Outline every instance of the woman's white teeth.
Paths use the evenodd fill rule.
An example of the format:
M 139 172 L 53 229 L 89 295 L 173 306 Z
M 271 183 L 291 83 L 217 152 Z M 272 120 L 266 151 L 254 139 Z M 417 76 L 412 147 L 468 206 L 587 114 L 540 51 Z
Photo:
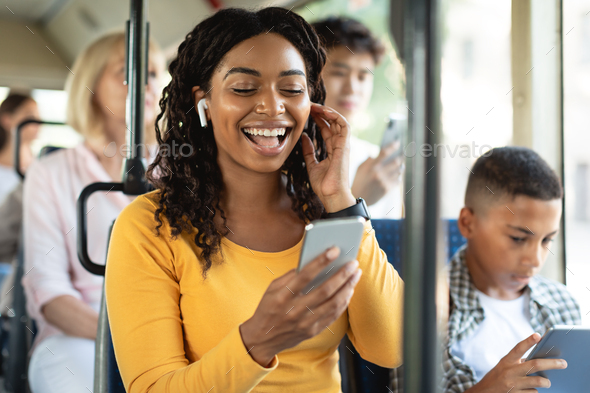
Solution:
M 243 131 L 249 134 L 253 135 L 257 135 L 270 137 L 279 136 L 284 136 L 286 131 L 286 128 L 275 128 L 271 129 L 253 128 L 244 128 Z

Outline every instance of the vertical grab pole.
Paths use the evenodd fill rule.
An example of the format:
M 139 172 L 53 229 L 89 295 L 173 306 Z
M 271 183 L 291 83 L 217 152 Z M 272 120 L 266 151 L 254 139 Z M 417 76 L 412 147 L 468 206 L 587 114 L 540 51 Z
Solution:
M 433 151 L 441 139 L 440 110 L 440 0 L 413 0 L 403 2 L 404 13 L 403 30 L 403 55 L 406 73 L 408 109 L 408 142 L 415 142 L 416 154 L 412 157 L 406 157 L 406 201 L 405 238 L 403 246 L 403 269 L 405 277 L 404 324 L 404 391 L 408 393 L 433 393 L 439 391 L 441 373 L 440 338 L 437 323 L 437 305 L 440 313 L 448 302 L 448 291 L 445 298 L 444 280 L 437 279 L 444 264 L 444 247 L 439 205 L 441 165 Z M 392 34 L 399 36 L 399 32 L 392 28 Z M 400 2 L 393 0 L 392 5 L 399 6 Z M 430 146 L 429 150 L 422 149 L 423 145 Z
M 129 147 L 129 152 L 124 165 L 123 182 L 124 193 L 130 195 L 139 195 L 147 192 L 147 184 L 145 178 L 145 167 L 143 157 L 145 148 L 143 144 L 145 93 L 145 85 L 147 80 L 148 44 L 149 43 L 147 17 L 148 13 L 148 5 L 146 0 L 130 0 L 130 16 L 127 35 L 128 39 L 127 48 L 127 78 L 128 92 L 126 105 L 127 137 L 127 143 Z
M 104 291 L 104 283 L 103 285 L 103 292 L 101 297 L 101 301 L 97 331 L 97 336 L 95 342 L 95 352 L 94 375 L 94 386 L 93 393 L 108 393 L 108 345 L 109 327 L 106 306 L 106 301 Z
M 147 8 L 147 0 L 130 0 L 130 16 L 127 26 L 126 58 L 127 63 L 126 82 L 128 89 L 126 107 L 127 137 L 126 141 L 129 149 L 123 168 L 122 184 L 113 183 L 108 185 L 128 195 L 139 195 L 147 192 L 147 182 L 145 178 L 145 167 L 143 158 L 145 146 L 143 144 L 144 122 L 145 88 L 147 80 L 148 43 Z M 103 293 L 101 301 L 95 350 L 95 360 L 94 393 L 108 393 L 109 381 L 109 370 L 108 357 L 110 341 L 110 331 L 103 283 Z M 91 193 L 102 189 L 105 183 L 88 185 L 82 192 L 78 205 L 78 219 L 82 220 L 78 230 L 79 234 L 78 246 L 82 256 L 87 255 L 86 242 L 86 223 L 84 207 L 87 200 Z

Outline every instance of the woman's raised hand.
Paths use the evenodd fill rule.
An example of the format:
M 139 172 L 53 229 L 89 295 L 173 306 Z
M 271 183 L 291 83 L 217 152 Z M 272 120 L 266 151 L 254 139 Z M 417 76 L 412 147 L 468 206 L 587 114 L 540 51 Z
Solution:
M 326 145 L 327 158 L 319 163 L 315 156 L 315 149 L 311 140 L 307 134 L 303 134 L 301 138 L 303 154 L 312 188 L 322 202 L 327 212 L 335 212 L 351 206 L 355 204 L 355 199 L 350 189 L 349 178 L 350 126 L 344 117 L 332 109 L 318 104 L 311 104 L 311 114 L 318 126 Z
M 328 327 L 346 310 L 362 272 L 358 267 L 358 261 L 351 261 L 317 288 L 313 288 L 306 293 L 301 293 L 307 284 L 339 255 L 339 248 L 333 247 L 322 254 L 308 264 L 298 274 L 295 269 L 273 281 L 268 287 L 253 316 L 240 326 L 240 332 L 245 346 L 254 360 L 262 366 L 267 367 L 276 354 L 318 334 Z

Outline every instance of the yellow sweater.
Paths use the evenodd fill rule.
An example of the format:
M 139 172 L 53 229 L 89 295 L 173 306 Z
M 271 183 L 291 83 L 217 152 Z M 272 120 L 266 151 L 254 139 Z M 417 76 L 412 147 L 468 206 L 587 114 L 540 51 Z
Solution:
M 363 358 L 384 367 L 395 367 L 401 365 L 403 282 L 380 249 L 368 222 L 357 259 L 363 272 L 347 311 L 327 329 L 318 335 L 278 354 L 268 368 L 262 367 L 251 358 L 241 339 L 238 326 L 251 317 L 270 282 L 297 266 L 302 242 L 287 250 L 274 253 L 252 251 L 223 238 L 221 247 L 224 258 L 223 263 L 214 263 L 204 280 L 197 256 L 199 250 L 193 242 L 194 235 L 184 233 L 175 240 L 170 239 L 170 228 L 164 216 L 159 238 L 155 236 L 154 212 L 157 206 L 157 191 L 138 198 L 123 210 L 116 222 L 111 240 L 106 273 L 106 297 L 114 347 L 124 385 L 129 393 L 150 392 L 190 393 L 241 392 L 340 392 L 337 346 L 346 333 Z

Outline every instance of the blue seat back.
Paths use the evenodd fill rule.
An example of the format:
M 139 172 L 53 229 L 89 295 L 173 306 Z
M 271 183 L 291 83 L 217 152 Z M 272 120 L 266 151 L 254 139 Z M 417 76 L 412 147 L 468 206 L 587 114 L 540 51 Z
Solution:
M 107 383 L 109 393 L 126 393 L 125 387 L 124 387 L 118 367 L 110 334 L 109 333 L 109 338 L 108 365 L 108 371 L 107 369 L 108 377 L 108 385 Z
M 62 147 L 54 146 L 47 145 L 42 148 L 39 153 L 39 157 L 42 157 L 50 154 L 54 152 L 58 151 L 62 149 Z
M 378 242 L 381 249 L 385 252 L 388 260 L 400 274 L 403 278 L 402 265 L 402 260 L 401 249 L 403 241 L 403 232 L 404 220 L 375 219 L 371 221 Z M 443 224 L 446 228 L 445 239 L 445 243 L 447 260 L 449 260 L 463 244 L 467 241 L 461 234 L 458 227 L 457 220 L 453 219 L 444 219 Z
M 385 252 L 388 260 L 399 273 L 403 278 L 401 249 L 403 242 L 404 224 L 404 220 L 396 220 L 378 219 L 376 220 L 371 220 L 379 246 Z M 390 391 L 388 387 L 390 383 L 389 369 L 378 366 L 361 358 L 359 354 L 355 351 L 351 362 L 353 365 L 353 371 L 355 375 L 355 390 L 360 393 L 389 393 Z M 443 225 L 446 226 L 445 241 L 447 261 L 449 260 L 454 254 L 466 241 L 460 233 L 457 224 L 457 220 L 443 220 Z

